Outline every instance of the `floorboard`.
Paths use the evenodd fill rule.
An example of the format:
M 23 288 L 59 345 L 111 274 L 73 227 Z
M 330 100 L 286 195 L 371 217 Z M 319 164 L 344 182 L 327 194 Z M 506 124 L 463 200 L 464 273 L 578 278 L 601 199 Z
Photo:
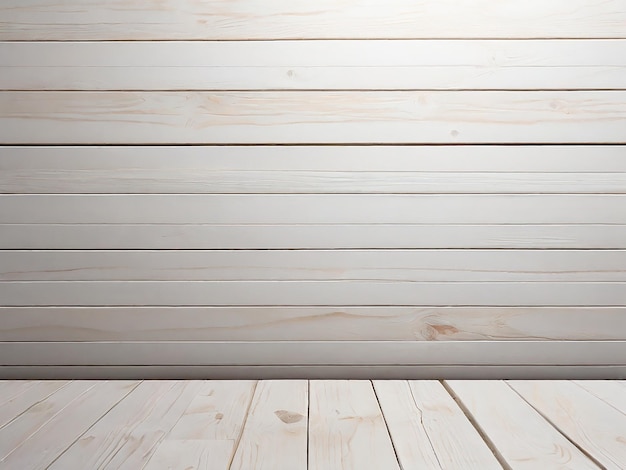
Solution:
M 141 469 L 268 470 L 429 469 L 626 469 L 626 444 L 625 381 L 596 380 L 592 381 L 548 380 L 544 381 L 408 380 L 254 380 L 36 381 L 0 381 L 0 469 Z

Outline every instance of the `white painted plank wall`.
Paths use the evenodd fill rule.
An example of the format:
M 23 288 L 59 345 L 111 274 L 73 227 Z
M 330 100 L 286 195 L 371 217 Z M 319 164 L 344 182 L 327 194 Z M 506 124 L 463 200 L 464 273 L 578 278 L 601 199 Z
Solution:
M 55 0 L 4 0 L 0 9 L 0 15 L 3 19 L 0 40 L 146 40 L 217 39 L 221 40 L 254 39 L 311 39 L 330 38 L 361 39 L 494 38 L 624 38 L 624 24 L 626 20 L 626 3 L 622 0 L 553 0 L 547 3 L 542 0 L 531 0 L 521 3 L 516 0 L 481 0 L 464 4 L 449 0 L 390 0 L 383 2 L 364 2 L 357 0 L 345 0 L 339 7 L 335 0 L 321 0 L 314 3 L 289 0 L 268 0 L 261 5 L 249 0 L 229 0 L 226 5 L 220 0 L 161 0 L 157 3 L 144 0 L 133 0 L 119 4 L 109 4 L 96 0 L 68 0 L 61 3 Z
M 5 0 L 0 11 L 0 375 L 87 374 L 86 366 L 98 366 L 104 375 L 121 375 L 139 365 L 148 377 L 164 365 L 176 365 L 181 377 L 197 368 L 231 368 L 232 373 L 295 375 L 285 365 L 320 377 L 351 365 L 403 366 L 415 377 L 447 370 L 532 376 L 532 367 L 579 367 L 623 375 L 626 344 L 626 17 L 626 0 L 441 2 L 436 0 L 368 2 L 249 1 L 131 1 L 116 6 L 94 0 Z
M 0 89 L 13 90 L 205 90 L 365 89 L 506 89 L 626 89 L 626 40 L 580 40 L 505 40 L 353 41 L 243 41 L 179 42 L 44 42 L 0 43 Z

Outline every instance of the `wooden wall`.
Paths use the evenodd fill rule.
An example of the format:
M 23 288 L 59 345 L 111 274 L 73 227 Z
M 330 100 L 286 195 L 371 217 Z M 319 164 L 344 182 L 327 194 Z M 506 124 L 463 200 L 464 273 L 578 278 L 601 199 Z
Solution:
M 6 377 L 376 376 L 431 377 L 626 376 L 626 0 L 394 0 L 378 1 L 228 0 L 2 0 L 0 14 L 0 375 Z

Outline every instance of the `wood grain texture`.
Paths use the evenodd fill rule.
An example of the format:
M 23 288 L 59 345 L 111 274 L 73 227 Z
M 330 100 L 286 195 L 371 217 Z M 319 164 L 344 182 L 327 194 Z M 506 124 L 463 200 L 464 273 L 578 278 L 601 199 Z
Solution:
M 256 386 L 256 382 L 248 380 L 224 381 L 211 380 L 203 383 L 202 387 L 178 421 L 166 436 L 166 440 L 201 441 L 230 441 L 231 445 L 228 462 L 232 459 L 236 443 L 241 436 L 242 431 Z
M 171 144 L 380 143 L 623 143 L 626 124 L 626 91 L 433 91 L 429 92 L 389 91 L 173 92 L 8 92 L 0 92 L 0 144 Z
M 509 385 L 569 439 L 585 449 L 595 459 L 607 468 L 618 468 L 626 462 L 626 414 L 618 413 L 616 409 L 587 391 L 570 382 L 548 381 L 537 383 L 513 381 Z
M 229 464 L 232 452 L 233 442 L 228 440 L 173 440 L 167 439 L 160 443 L 152 456 L 142 469 L 149 470 L 169 470 L 173 469 L 198 470 L 204 470 L 227 469 Z
M 508 224 L 504 225 L 484 224 L 477 225 L 459 224 L 346 224 L 261 225 L 156 224 L 0 224 L 0 249 L 153 249 L 370 249 L 374 248 L 403 249 L 423 248 L 520 249 L 622 249 L 626 248 L 626 225 L 588 224 Z
M 144 386 L 144 390 L 152 388 L 153 394 L 138 406 L 134 396 L 128 403 L 124 401 L 110 411 L 103 419 L 87 430 L 50 468 L 57 469 L 71 468 L 71 465 L 82 465 L 85 460 L 97 461 L 103 469 L 134 469 L 141 468 L 155 451 L 158 444 L 178 420 L 202 385 L 200 381 L 180 382 L 170 383 L 149 383 Z M 96 454 L 86 457 L 83 446 L 91 449 Z
M 136 428 L 154 411 L 160 399 L 167 403 L 168 397 L 168 392 L 181 386 L 172 381 L 145 381 L 140 383 L 119 403 L 110 410 L 74 442 L 63 453 L 49 468 L 110 468 L 110 462 L 118 453 L 125 454 L 129 448 L 135 448 L 140 447 L 140 442 L 132 438 Z
M 375 468 L 400 469 L 383 416 L 370 381 L 315 381 L 310 381 L 309 438 L 308 466 L 309 470 L 320 470 L 332 468 L 357 469 L 370 467 Z
M 576 447 L 547 422 L 501 380 L 492 382 L 472 380 L 468 381 L 445 381 L 458 398 L 463 407 L 467 409 L 481 431 L 488 436 L 498 452 L 512 469 L 560 469 L 565 468 L 590 469 L 599 468 Z
M 530 146 L 204 146 L 160 147 L 0 147 L 0 193 L 325 193 L 626 193 L 626 146 Z
M 222 307 L 0 307 L 0 341 L 270 341 L 294 340 L 311 341 L 339 341 L 362 340 L 399 341 L 533 340 L 538 341 L 581 340 L 626 340 L 626 307 L 399 307 L 395 306 L 375 307 L 235 307 Z
M 76 387 L 82 387 L 84 392 L 70 401 L 60 393 L 71 389 L 71 383 L 38 407 L 47 411 L 43 412 L 48 414 L 49 418 L 37 428 L 25 439 L 20 441 L 13 449 L 0 460 L 1 464 L 7 468 L 47 468 L 80 436 L 138 385 L 137 381 L 111 381 L 92 384 L 76 383 Z M 57 412 L 52 412 L 55 400 L 57 404 Z M 5 427 L 4 431 L 11 432 L 12 427 Z M 38 448 L 39 452 L 33 452 L 31 448 Z
M 21 415 L 42 402 L 68 384 L 66 381 L 39 381 L 22 384 L 15 384 L 15 387 L 3 387 L 0 391 L 0 429 L 1 429 L 15 419 L 19 419 Z
M 433 381 L 408 382 L 404 381 L 382 381 L 378 380 L 373 382 L 377 397 L 393 442 L 395 451 L 403 470 L 459 468 L 476 469 L 502 469 L 490 450 L 452 398 L 439 382 Z
M 309 401 L 307 380 L 297 381 L 262 381 L 257 384 L 237 449 L 229 469 L 236 470 L 244 470 L 252 468 L 262 470 L 283 469 L 307 469 L 308 405 Z
M 512 282 L 506 281 L 474 282 L 358 281 L 314 280 L 310 281 L 22 281 L 7 281 L 0 283 L 0 296 L 3 300 L 3 306 L 235 306 L 330 306 L 385 306 L 389 305 L 406 306 L 422 305 L 437 306 L 626 306 L 626 282 Z
M 476 193 L 480 194 L 499 193 L 589 193 L 622 194 L 626 192 L 626 172 L 564 173 L 510 172 L 465 172 L 461 173 L 412 171 L 360 172 L 350 171 L 272 170 L 268 168 L 256 170 L 228 170 L 172 167 L 171 163 L 163 167 L 157 167 L 154 161 L 149 166 L 128 168 L 129 164 L 113 169 L 90 169 L 75 167 L 68 163 L 65 168 L 51 169 L 9 169 L 0 173 L 0 193 L 99 194 L 123 193 L 132 194 L 173 194 L 184 193 L 203 194 L 288 193 L 295 194 L 328 193 L 345 194 L 358 193 L 381 194 L 403 193 L 407 194 L 432 193 Z
M 580 380 L 575 382 L 576 384 L 622 413 L 626 415 L 626 391 L 623 386 L 623 382 L 604 380 Z
M 173 377 L 177 374 L 267 374 L 301 379 L 306 374 L 362 374 L 368 364 L 388 379 L 392 374 L 469 374 L 472 370 L 507 378 L 525 374 L 623 375 L 626 290 L 626 0 L 477 0 L 464 6 L 450 0 L 390 0 L 386 3 L 321 0 L 313 5 L 290 1 L 152 0 L 101 2 L 94 0 L 4 0 L 0 10 L 0 377 L 28 374 L 110 374 Z M 165 420 L 145 441 L 103 418 L 96 436 L 80 443 L 101 466 L 139 468 L 152 454 L 151 467 L 178 465 L 218 467 L 231 463 L 245 416 L 234 411 L 210 427 L 229 394 L 247 411 L 254 385 L 201 392 L 192 388 L 151 390 L 132 399 L 147 406 L 160 395 L 168 397 L 156 415 L 126 423 L 135 430 Z M 236 466 L 296 467 L 308 463 L 287 453 L 258 453 L 254 443 L 267 434 L 252 420 L 247 448 L 234 459 Z M 23 410 L 36 388 L 16 388 L 5 402 Z M 84 459 L 76 446 L 59 468 L 80 466 Z M 135 416 L 118 407 L 115 417 Z M 55 450 L 60 441 L 40 439 Z
M 0 342 L 0 365 L 7 366 L 104 366 L 108 365 L 125 366 L 190 366 L 340 366 L 379 365 L 427 366 L 458 365 L 563 366 L 624 366 L 623 350 L 626 341 L 463 341 L 418 342 L 414 341 L 285 341 L 274 342 L 238 342 L 234 341 L 216 342 L 176 342 L 172 341 L 150 342 Z
M 319 145 L 253 146 L 244 145 L 218 146 L 213 145 L 185 146 L 67 146 L 0 146 L 0 169 L 2 173 L 11 171 L 34 172 L 43 177 L 46 172 L 75 170 L 86 176 L 91 171 L 133 170 L 146 172 L 164 169 L 171 173 L 192 170 L 202 173 L 211 170 L 232 172 L 249 171 L 274 171 L 349 172 L 357 174 L 363 172 L 496 173 L 626 173 L 626 146 L 620 145 L 521 145 L 501 145 L 441 146 L 434 145 L 412 146 L 383 145 L 371 146 L 323 146 Z
M 31 403 L 20 413 L 12 418 L 0 428 L 0 463 L 4 465 L 4 459 L 13 452 L 47 423 L 65 407 L 96 385 L 96 383 L 91 381 L 84 381 L 80 382 L 71 382 L 57 390 L 55 393 L 51 394 L 46 393 L 41 399 Z
M 381 194 L 400 193 L 480 193 L 529 193 L 589 193 L 622 194 L 626 191 L 626 173 L 568 173 L 552 174 L 530 173 L 481 173 L 371 172 L 355 173 L 351 172 L 277 171 L 230 171 L 210 170 L 202 173 L 196 169 L 185 169 L 172 172 L 166 169 L 91 171 L 80 173 L 80 170 L 68 169 L 52 171 L 4 172 L 0 177 L 0 193 L 49 193 L 53 194 L 142 193 L 187 193 L 289 193 L 293 194 L 328 193 L 346 194 L 357 193 Z
M 0 193 L 299 193 L 569 193 L 626 193 L 626 146 L 522 146 L 269 146 L 95 147 L 0 147 Z
M 622 0 L 554 0 L 549 3 L 533 0 L 521 4 L 513 0 L 497 2 L 483 0 L 465 5 L 434 0 L 393 0 L 379 5 L 349 0 L 338 5 L 332 0 L 321 0 L 313 4 L 283 0 L 274 0 L 258 4 L 244 0 L 229 1 L 209 0 L 203 2 L 167 0 L 152 2 L 133 0 L 120 5 L 103 3 L 96 0 L 73 0 L 60 3 L 53 0 L 5 0 L 0 11 L 1 22 L 0 40 L 110 40 L 133 39 L 245 39 L 360 38 L 511 38 L 546 37 L 555 38 L 624 37 L 623 25 L 626 20 L 626 6 Z
M 450 340 L 509 340 L 523 339 L 546 340 L 602 340 L 625 339 L 623 334 L 624 318 L 623 309 L 615 307 L 562 308 L 545 307 L 523 308 L 482 307 L 478 308 L 448 307 L 413 308 L 393 307 L 201 307 L 145 307 L 127 308 L 105 307 L 99 308 L 65 307 L 36 308 L 28 307 L 5 307 L 0 310 L 4 324 L 0 336 L 3 341 L 107 341 L 162 340 L 189 341 L 207 340 L 216 341 L 328 340 L 339 341 L 356 339 L 433 341 Z
M 0 89 L 9 90 L 272 90 L 303 89 L 322 90 L 337 89 L 622 89 L 626 88 L 626 40 L 616 40 L 502 41 L 429 41 L 252 41 L 230 42 L 38 42 L 0 43 Z
M 0 195 L 0 220 L 6 224 L 199 224 L 232 225 L 357 224 L 508 224 L 626 224 L 626 195 L 437 195 L 364 195 Z
M 253 281 L 257 280 L 276 281 L 328 280 L 361 281 L 442 282 L 473 281 L 619 282 L 626 282 L 626 250 L 379 250 L 286 250 L 180 251 L 176 250 L 106 251 L 42 251 L 0 250 L 0 281 L 137 281 L 150 280 L 183 281 L 188 280 Z

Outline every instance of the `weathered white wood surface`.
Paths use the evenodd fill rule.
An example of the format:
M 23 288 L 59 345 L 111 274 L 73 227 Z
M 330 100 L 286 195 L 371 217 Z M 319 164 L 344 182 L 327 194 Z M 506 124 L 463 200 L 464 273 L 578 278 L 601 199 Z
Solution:
M 270 341 L 348 341 L 353 340 L 406 341 L 487 340 L 626 340 L 626 307 L 399 307 L 395 306 L 373 307 L 283 307 L 228 307 L 0 307 L 0 341 Z
M 151 193 L 278 193 L 371 193 L 483 193 L 624 193 L 626 186 L 626 172 L 615 173 L 611 172 L 598 173 L 468 172 L 463 173 L 395 171 L 378 172 L 289 170 L 230 170 L 187 168 L 157 168 L 153 162 L 150 168 L 91 169 L 73 168 L 67 165 L 65 169 L 45 169 L 3 170 L 0 176 L 0 193 L 49 193 L 53 194 L 136 193 L 142 194 Z
M 40 251 L 0 250 L 0 281 L 84 281 L 202 280 L 243 281 L 259 280 L 287 281 L 316 280 L 432 282 L 481 281 L 536 281 L 557 282 L 572 281 L 601 282 L 626 281 L 626 250 L 380 250 L 266 250 L 198 251 L 194 250 L 86 251 Z
M 626 195 L 580 194 L 562 195 L 407 195 L 274 195 L 0 195 L 0 220 L 5 224 L 218 224 L 222 225 L 329 224 L 583 224 L 626 224 Z
M 151 458 L 142 469 L 145 470 L 170 470 L 174 469 L 195 470 L 208 470 L 227 469 L 231 458 L 233 442 L 229 440 L 171 440 L 167 439 L 160 443 Z
M 104 170 L 82 171 L 69 169 L 64 170 L 40 171 L 36 170 L 3 172 L 0 176 L 0 193 L 144 193 L 344 193 L 530 193 L 624 193 L 626 186 L 626 173 L 479 173 L 376 172 L 284 171 L 237 171 L 185 169 L 160 169 Z
M 578 378 L 593 366 L 614 375 L 623 374 L 626 220 L 626 0 L 478 0 L 470 4 L 433 0 L 391 0 L 386 3 L 321 0 L 314 5 L 284 0 L 181 1 L 5 0 L 0 7 L 0 325 L 1 376 L 34 372 L 50 378 L 42 363 L 65 375 L 80 374 L 137 373 L 137 366 L 151 364 L 141 376 L 188 374 L 270 374 L 301 379 L 296 367 L 305 363 L 309 374 L 337 373 L 339 366 L 377 364 L 381 376 L 412 370 L 412 374 L 468 374 L 471 366 L 507 377 L 560 364 Z M 116 450 L 109 465 L 139 468 L 139 457 L 158 450 L 150 465 L 184 464 L 212 466 L 231 460 L 243 421 L 233 416 L 228 436 L 203 435 L 198 420 L 210 419 L 211 412 L 187 416 L 177 407 L 163 428 L 138 447 Z M 251 386 L 233 391 L 241 404 L 250 403 Z
M 386 381 L 378 380 L 373 382 L 375 391 L 391 437 L 398 460 L 403 470 L 458 468 L 477 469 L 502 469 L 492 452 L 442 385 L 435 381 Z
M 28 410 L 36 403 L 46 400 L 48 397 L 67 385 L 67 382 L 61 381 L 42 381 L 23 384 L 18 384 L 14 387 L 10 387 L 11 383 L 8 383 L 9 387 L 5 385 L 0 391 L 0 429 L 6 426 L 15 418 Z
M 350 172 L 356 174 L 364 172 L 493 173 L 626 173 L 626 147 L 622 145 L 492 145 L 446 146 L 433 145 L 413 146 L 392 145 L 358 146 L 345 145 L 335 146 L 309 145 L 281 146 L 216 145 L 194 146 L 115 146 L 76 146 L 60 145 L 56 146 L 0 146 L 0 169 L 3 177 L 5 171 L 42 172 L 33 174 L 44 176 L 46 172 L 74 170 L 83 174 L 92 171 L 133 170 L 150 172 L 164 169 L 169 172 L 218 170 L 238 172 L 243 171 L 275 171 Z M 80 183 L 75 180 L 73 186 Z
M 508 365 L 512 366 L 535 365 L 624 366 L 623 353 L 625 341 L 429 341 L 293 341 L 286 340 L 275 342 L 235 342 L 182 342 L 166 341 L 156 342 L 0 342 L 0 365 L 13 366 L 69 365 L 82 366 L 104 366 L 108 365 L 127 366 L 146 364 L 157 366 L 183 366 L 187 365 L 208 366 L 234 366 L 239 365 L 262 366 L 324 366 L 426 365 L 433 366 L 466 364 L 481 365 Z
M 45 393 L 43 397 L 36 397 L 35 401 L 30 400 L 30 405 L 20 412 L 20 406 L 13 415 L 0 429 L 0 463 L 4 464 L 4 459 L 26 440 L 33 435 L 70 403 L 77 399 L 96 385 L 95 382 L 81 381 L 83 382 L 72 382 L 59 389 L 52 395 Z
M 314 280 L 309 281 L 7 281 L 0 283 L 0 294 L 4 306 L 197 306 L 272 306 L 276 305 L 295 306 L 357 306 L 417 305 L 501 306 L 626 306 L 626 282 L 520 282 L 502 281 L 480 282 L 439 282 L 335 280 Z
M 439 457 L 431 442 L 428 429 L 423 425 L 422 412 L 416 405 L 407 381 L 386 381 L 378 380 L 373 382 L 375 393 L 391 439 L 395 453 L 402 470 L 421 469 L 441 469 Z
M 620 146 L 364 146 L 251 146 L 113 147 L 0 147 L 0 193 L 351 193 L 626 193 L 626 147 Z
M 200 388 L 202 383 L 196 381 L 178 381 L 165 386 L 165 393 L 161 390 L 159 399 L 136 405 L 121 403 L 121 409 L 116 406 L 107 417 L 93 426 L 76 441 L 51 467 L 59 470 L 84 465 L 85 459 L 99 459 L 100 468 L 112 469 L 136 469 L 141 467 L 155 450 L 158 444 L 178 420 Z M 82 451 L 84 447 L 97 454 L 86 457 Z M 122 436 L 118 427 L 121 423 L 123 427 Z
M 624 382 L 604 380 L 581 380 L 573 382 L 622 413 L 626 415 L 626 391 L 624 388 Z
M 237 448 L 244 454 L 251 445 L 256 455 L 270 458 L 247 462 L 246 469 L 259 468 L 285 469 L 298 468 L 369 468 L 369 463 L 383 469 L 502 468 L 515 468 L 621 468 L 622 461 L 594 464 L 583 455 L 593 455 L 599 442 L 606 443 L 623 428 L 624 415 L 614 408 L 602 408 L 601 421 L 606 433 L 596 433 L 597 427 L 583 427 L 591 442 L 577 440 L 578 450 L 557 431 L 558 423 L 540 415 L 509 387 L 500 382 L 375 381 L 375 393 L 369 381 L 260 381 L 253 408 L 248 410 L 255 382 L 223 381 L 160 381 L 141 382 L 70 382 L 47 398 L 29 396 L 31 405 L 25 412 L 15 408 L 14 420 L 0 429 L 0 446 L 13 442 L 17 445 L 15 452 L 0 456 L 2 468 L 64 469 L 73 468 L 128 469 L 198 469 L 225 470 L 231 467 L 232 454 Z M 515 383 L 531 388 L 579 390 L 564 397 L 569 405 L 586 409 L 602 402 L 570 381 L 531 382 Z M 621 388 L 620 382 L 593 382 L 597 391 Z M 46 382 L 15 382 L 15 387 L 30 390 L 45 386 Z M 241 442 L 238 437 L 245 425 L 247 431 Z M 33 433 L 20 435 L 29 426 L 33 426 Z M 310 383 L 312 394 L 306 393 Z M 3 391 L 8 385 L 0 382 Z
M 321 0 L 315 3 L 287 0 L 270 0 L 261 4 L 244 0 L 219 1 L 165 0 L 156 3 L 136 0 L 112 4 L 95 0 L 75 0 L 60 2 L 53 0 L 4 0 L 0 9 L 0 40 L 25 40 L 220 39 L 335 38 L 556 38 L 625 37 L 626 6 L 623 0 L 553 0 L 549 2 L 532 0 L 521 3 L 515 0 L 496 1 L 485 0 L 464 4 L 427 0 L 393 0 L 382 3 L 362 2 L 351 0 L 338 4 L 333 0 Z
M 458 398 L 483 434 L 486 435 L 503 460 L 513 469 L 560 469 L 564 468 L 587 469 L 595 469 L 599 468 L 589 458 L 555 429 L 538 413 L 502 381 L 489 382 L 485 381 L 446 381 L 451 390 Z
M 418 41 L 252 41 L 230 42 L 38 42 L 0 43 L 0 89 L 11 90 L 196 90 L 369 89 L 626 89 L 626 40 L 592 40 L 488 41 Z
M 69 385 L 45 401 L 30 408 L 28 412 L 20 416 L 18 420 L 11 423 L 22 422 L 21 418 L 30 414 L 36 414 L 46 415 L 45 421 L 41 423 L 27 435 L 17 435 L 12 433 L 14 426 L 8 426 L 3 428 L 10 436 L 10 441 L 15 442 L 16 446 L 0 460 L 0 464 L 6 468 L 46 468 L 60 456 L 67 448 L 96 422 L 133 390 L 139 383 L 135 381 L 114 381 L 87 384 L 81 383 L 75 383 L 76 387 L 82 388 L 83 392 L 70 401 L 62 392 L 71 390 L 73 384 Z M 44 412 L 37 413 L 37 407 Z M 33 452 L 34 447 L 37 451 Z
M 0 224 L 0 248 L 5 249 L 249 249 L 365 249 L 376 248 L 399 249 L 431 248 L 510 249 L 540 248 L 599 249 L 626 249 L 626 225 L 610 224 L 526 224 L 522 223 L 501 225 L 487 224 L 474 225 L 470 224 L 323 224 L 279 225 L 241 224 L 237 225 L 185 224 L 35 224 Z
M 585 449 L 595 459 L 607 468 L 620 468 L 626 461 L 626 414 L 616 412 L 617 410 L 602 400 L 571 382 L 545 381 L 539 383 L 511 381 L 510 386 L 569 439 Z
M 626 91 L 434 91 L 426 92 L 390 91 L 293 91 L 269 92 L 0 92 L 0 144 L 134 144 L 333 143 L 623 143 L 626 125 Z
M 374 468 L 400 469 L 383 416 L 370 381 L 310 381 L 309 428 L 308 469 L 313 470 L 323 470 L 331 468 L 353 469 Z
M 136 428 L 154 412 L 160 402 L 172 406 L 172 393 L 182 385 L 173 381 L 143 381 L 123 400 L 110 410 L 78 439 L 52 464 L 50 468 L 64 469 L 71 468 L 111 468 L 108 463 L 119 453 L 126 454 L 129 448 L 139 448 L 142 441 L 133 439 L 133 434 Z
M 188 441 L 199 440 L 203 441 L 208 440 L 215 441 L 226 440 L 231 441 L 232 449 L 230 456 L 232 458 L 236 441 L 240 438 L 256 385 L 255 381 L 240 380 L 234 381 L 220 381 L 212 380 L 204 383 L 183 414 L 166 436 L 166 440 L 183 440 Z
M 257 469 L 261 470 L 286 469 L 298 470 L 307 468 L 308 409 L 309 398 L 308 393 L 308 384 L 306 380 L 297 381 L 262 381 L 256 386 L 241 438 L 238 443 L 237 449 L 229 469 L 238 470 Z

